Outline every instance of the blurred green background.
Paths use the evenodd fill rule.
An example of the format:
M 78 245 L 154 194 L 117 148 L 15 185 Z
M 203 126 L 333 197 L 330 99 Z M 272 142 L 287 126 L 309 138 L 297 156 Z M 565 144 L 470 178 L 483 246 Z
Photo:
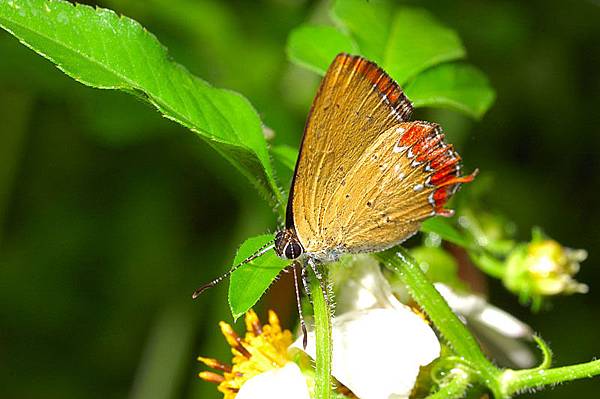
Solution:
M 244 238 L 277 228 L 277 221 L 244 178 L 197 137 L 126 94 L 91 89 L 78 84 L 4 32 L 0 33 L 0 398 L 219 398 L 214 386 L 194 378 L 201 368 L 194 359 L 198 353 L 229 360 L 228 349 L 216 326 L 219 319 L 229 320 L 225 283 L 194 302 L 189 297 L 195 286 L 221 273 Z M 532 325 L 553 346 L 557 364 L 578 363 L 600 355 L 600 247 L 600 209 L 598 205 L 600 178 L 600 1 L 503 1 L 477 2 L 461 0 L 412 2 L 426 8 L 463 37 L 471 62 L 487 73 L 498 94 L 496 103 L 480 123 L 447 111 L 419 111 L 416 116 L 442 123 L 453 142 L 457 142 L 469 170 L 475 167 L 495 179 L 495 189 L 488 205 L 518 223 L 520 239 L 528 240 L 530 226 L 539 225 L 563 245 L 589 249 L 590 255 L 577 279 L 592 286 L 589 294 L 554 299 L 552 311 L 532 314 L 496 282 L 490 282 L 490 299 Z M 136 19 L 157 36 L 177 61 L 216 86 L 231 88 L 247 96 L 276 135 L 274 141 L 297 146 L 318 77 L 288 63 L 284 49 L 289 30 L 305 21 L 321 22 L 327 19 L 327 2 L 292 0 L 239 1 L 147 0 L 108 0 L 95 3 Z M 273 287 L 260 307 L 275 307 L 287 324 L 293 322 L 293 290 L 286 276 Z M 600 387 L 599 379 L 577 382 L 532 395 L 540 398 L 595 397 Z

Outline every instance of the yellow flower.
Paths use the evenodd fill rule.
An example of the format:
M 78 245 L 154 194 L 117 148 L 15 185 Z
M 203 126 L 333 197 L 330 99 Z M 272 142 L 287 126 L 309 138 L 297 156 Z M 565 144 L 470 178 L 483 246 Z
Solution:
M 251 310 L 246 313 L 245 319 L 246 333 L 243 338 L 237 335 L 231 326 L 223 321 L 219 323 L 221 330 L 231 348 L 233 356 L 232 366 L 222 363 L 215 359 L 198 357 L 199 361 L 212 368 L 223 372 L 223 375 L 207 371 L 199 373 L 199 377 L 206 381 L 218 383 L 218 390 L 224 394 L 224 399 L 234 399 L 244 383 L 256 376 L 270 370 L 282 368 L 291 361 L 287 348 L 292 344 L 292 333 L 288 330 L 282 330 L 276 312 L 268 311 L 268 323 L 262 326 L 255 311 Z

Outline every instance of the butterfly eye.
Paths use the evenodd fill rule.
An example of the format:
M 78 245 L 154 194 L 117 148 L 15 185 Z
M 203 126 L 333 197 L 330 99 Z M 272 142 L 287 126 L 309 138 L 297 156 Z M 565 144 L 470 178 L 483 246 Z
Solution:
M 296 241 L 294 240 L 290 240 L 285 247 L 284 252 L 285 258 L 290 259 L 295 259 L 299 257 L 303 253 L 303 249 L 301 245 Z

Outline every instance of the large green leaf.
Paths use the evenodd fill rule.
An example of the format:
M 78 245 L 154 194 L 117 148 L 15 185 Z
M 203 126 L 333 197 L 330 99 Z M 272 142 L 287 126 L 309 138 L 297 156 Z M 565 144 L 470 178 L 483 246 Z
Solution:
M 333 58 L 340 52 L 354 53 L 358 50 L 352 39 L 333 27 L 329 26 L 307 26 L 297 27 L 290 35 L 288 39 L 287 48 L 288 57 L 295 62 L 320 74 L 324 74 Z M 318 42 L 318 47 L 313 44 Z
M 473 67 L 451 62 L 463 59 L 466 53 L 461 41 L 455 32 L 441 24 L 433 15 L 422 9 L 407 7 L 394 7 L 390 1 L 336 0 L 332 8 L 332 14 L 340 29 L 350 35 L 350 39 L 338 30 L 321 28 L 306 33 L 306 27 L 299 27 L 291 33 L 288 43 L 288 53 L 292 61 L 323 74 L 336 53 L 348 51 L 346 41 L 352 39 L 358 46 L 357 52 L 382 66 L 395 80 L 406 88 L 407 95 L 414 103 L 415 107 L 436 107 L 453 109 L 479 119 L 491 105 L 495 95 L 482 73 Z
M 166 51 L 156 38 L 134 20 L 120 16 L 109 10 L 74 4 L 59 0 L 13 0 L 0 2 L 0 26 L 14 35 L 24 44 L 56 64 L 58 68 L 81 83 L 97 88 L 125 90 L 153 104 L 164 116 L 185 126 L 197 133 L 252 181 L 262 194 L 274 203 L 283 204 L 281 194 L 275 183 L 266 145 L 258 115 L 248 101 L 242 96 L 232 91 L 215 88 L 193 75 L 183 67 L 170 60 Z
M 229 303 L 232 314 L 235 320 L 241 316 L 255 304 L 269 287 L 277 276 L 285 267 L 289 265 L 290 261 L 279 258 L 275 253 L 273 249 L 259 257 L 244 265 L 235 271 L 231 276 L 229 290 Z M 267 234 L 247 239 L 240 247 L 233 262 L 233 266 L 237 265 L 249 257 L 266 244 L 273 240 L 273 234 Z
M 362 0 L 337 0 L 334 4 L 332 9 L 334 18 L 353 35 L 359 45 L 363 55 L 381 65 L 399 84 L 403 84 L 425 69 L 443 62 L 465 58 L 466 53 L 458 35 L 452 30 L 442 25 L 428 12 L 422 9 L 406 7 L 394 9 L 391 2 L 385 1 L 366 2 Z
M 386 0 L 374 0 L 370 1 L 358 0 L 336 0 L 332 6 L 332 17 L 355 38 L 362 54 L 369 59 L 381 63 L 383 59 L 384 52 L 389 34 L 393 15 L 393 8 L 391 2 Z M 318 45 L 319 41 L 312 45 Z
M 454 31 L 442 25 L 429 13 L 423 9 L 407 8 L 399 8 L 394 16 L 383 58 L 383 67 L 401 86 L 424 70 L 440 63 L 464 58 L 466 53 L 459 37 Z

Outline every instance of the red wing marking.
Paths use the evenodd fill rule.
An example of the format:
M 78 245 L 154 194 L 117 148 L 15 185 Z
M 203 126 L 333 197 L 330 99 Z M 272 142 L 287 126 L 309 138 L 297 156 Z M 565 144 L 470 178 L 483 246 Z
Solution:
M 451 216 L 452 212 L 443 208 L 449 199 L 456 191 L 462 183 L 472 182 L 478 171 L 466 176 L 461 176 L 460 157 L 454 150 L 453 146 L 445 143 L 441 129 L 438 125 L 426 122 L 413 122 L 401 137 L 398 144 L 398 148 L 408 148 L 407 153 L 409 158 L 414 158 L 412 166 L 421 168 L 424 175 L 424 186 L 433 189 L 428 199 L 436 215 Z

